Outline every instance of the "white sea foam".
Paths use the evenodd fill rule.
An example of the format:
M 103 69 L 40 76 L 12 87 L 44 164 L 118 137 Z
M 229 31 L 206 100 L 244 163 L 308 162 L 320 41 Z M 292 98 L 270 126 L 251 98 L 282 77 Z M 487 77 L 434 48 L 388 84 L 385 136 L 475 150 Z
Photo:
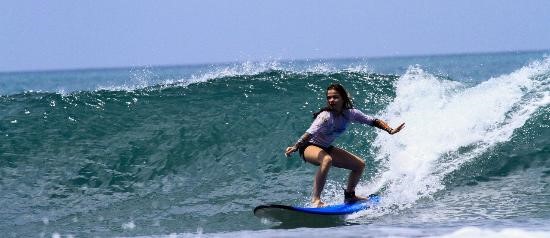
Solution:
M 240 64 L 236 64 L 229 66 L 217 67 L 208 72 L 192 75 L 190 79 L 185 79 L 177 81 L 181 84 L 187 85 L 189 84 L 208 81 L 209 80 L 230 77 L 237 76 L 241 76 L 254 75 L 271 70 L 281 70 L 280 64 L 276 61 L 268 62 L 252 62 L 248 61 Z
M 132 91 L 139 90 L 155 86 L 162 88 L 177 87 L 186 87 L 192 84 L 231 77 L 244 76 L 250 76 L 273 70 L 287 71 L 300 74 L 328 74 L 342 71 L 341 67 L 337 67 L 330 63 L 326 62 L 320 62 L 316 64 L 308 63 L 304 65 L 296 62 L 264 61 L 258 62 L 247 61 L 233 64 L 223 64 L 207 66 L 203 66 L 201 71 L 188 75 L 176 76 L 179 78 L 167 78 L 160 73 L 156 73 L 154 69 L 149 67 L 131 69 L 129 73 L 129 78 L 123 82 L 114 82 L 110 85 L 98 85 L 95 91 Z M 343 66 L 343 71 L 361 73 L 371 73 L 372 71 L 367 64 L 355 64 L 348 66 Z M 56 90 L 58 94 L 67 95 L 67 91 L 61 88 Z
M 378 117 L 390 121 L 394 126 L 401 122 L 406 122 L 406 128 L 398 134 L 390 135 L 380 131 L 374 143 L 378 150 L 377 160 L 382 162 L 384 170 L 372 183 L 358 188 L 360 193 L 370 193 L 380 190 L 384 191 L 384 201 L 382 207 L 389 207 L 401 209 L 409 207 L 420 198 L 430 197 L 436 192 L 444 188 L 442 180 L 446 175 L 498 144 L 510 140 L 515 130 L 523 126 L 533 113 L 542 107 L 550 104 L 550 58 L 524 67 L 512 73 L 493 78 L 472 87 L 467 87 L 461 83 L 439 79 L 416 66 L 410 68 L 396 83 L 396 97 Z M 362 216 L 368 213 L 356 215 Z
M 336 72 L 337 70 L 336 68 L 329 64 L 325 63 L 319 63 L 309 67 L 302 72 L 309 73 L 327 74 L 329 73 Z
M 473 237 L 496 238 L 541 238 L 550 237 L 550 231 L 532 231 L 516 228 L 506 228 L 501 230 L 485 229 L 474 227 L 465 227 L 448 234 L 437 236 L 432 237 L 447 238 L 468 238 Z
M 133 69 L 130 70 L 130 76 L 128 81 L 114 85 L 105 86 L 105 85 L 97 87 L 97 90 L 116 91 L 132 91 L 142 89 L 151 86 L 152 82 L 161 77 L 152 71 L 151 67 L 143 67 L 145 68 Z
M 374 73 L 374 70 L 367 64 L 359 64 L 355 65 L 351 65 L 346 68 L 345 71 L 349 72 L 358 73 L 363 73 L 367 74 L 370 73 Z
M 465 237 L 468 238 L 472 237 L 499 238 L 536 238 L 549 237 L 550 232 L 543 230 L 534 231 L 521 228 L 485 229 L 474 227 L 464 227 L 457 230 L 448 229 L 432 229 L 397 227 L 373 226 L 366 227 L 364 226 L 342 226 L 344 227 L 287 229 L 275 230 L 271 229 L 254 231 L 249 231 L 245 230 L 241 231 L 212 233 L 184 233 L 164 235 L 138 236 L 140 238 L 165 238 L 212 237 L 229 237 L 233 238 L 238 237 L 290 237 L 319 236 L 320 233 L 324 237 L 404 237 L 459 238 Z
M 129 221 L 129 222 L 122 224 L 121 228 L 122 227 L 125 230 L 131 230 L 135 229 L 136 225 L 135 225 L 134 221 Z

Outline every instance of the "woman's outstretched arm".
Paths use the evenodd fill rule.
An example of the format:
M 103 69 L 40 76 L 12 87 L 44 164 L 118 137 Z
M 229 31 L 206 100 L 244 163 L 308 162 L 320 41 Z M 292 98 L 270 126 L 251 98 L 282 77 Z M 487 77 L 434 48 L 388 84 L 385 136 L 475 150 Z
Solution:
M 373 125 L 378 128 L 386 131 L 390 134 L 394 134 L 398 132 L 405 127 L 405 123 L 400 124 L 397 128 L 394 129 L 390 127 L 387 123 L 380 119 L 375 119 Z

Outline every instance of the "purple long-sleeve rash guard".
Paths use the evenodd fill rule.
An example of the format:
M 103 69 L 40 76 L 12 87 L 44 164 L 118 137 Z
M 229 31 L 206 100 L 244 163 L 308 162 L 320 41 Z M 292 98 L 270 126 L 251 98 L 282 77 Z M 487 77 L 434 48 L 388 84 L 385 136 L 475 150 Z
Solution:
M 365 114 L 359 110 L 351 108 L 353 109 L 345 109 L 342 116 L 335 113 L 328 111 L 324 111 L 319 114 L 306 132 L 307 133 L 311 134 L 311 138 L 309 140 L 310 143 L 316 144 L 324 147 L 328 147 L 339 136 L 345 131 L 350 121 L 351 122 L 356 123 L 367 124 L 373 127 L 375 118 L 372 117 Z

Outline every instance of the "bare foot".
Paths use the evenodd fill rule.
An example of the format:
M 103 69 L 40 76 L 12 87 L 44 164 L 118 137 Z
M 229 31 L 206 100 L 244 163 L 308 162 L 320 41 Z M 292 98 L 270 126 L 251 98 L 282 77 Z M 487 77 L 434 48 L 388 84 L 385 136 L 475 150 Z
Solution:
M 356 195 L 356 198 L 359 200 L 367 200 L 370 198 L 368 197 L 358 195 Z
M 325 206 L 325 203 L 320 200 L 314 200 L 310 203 L 312 203 L 312 206 L 317 208 Z

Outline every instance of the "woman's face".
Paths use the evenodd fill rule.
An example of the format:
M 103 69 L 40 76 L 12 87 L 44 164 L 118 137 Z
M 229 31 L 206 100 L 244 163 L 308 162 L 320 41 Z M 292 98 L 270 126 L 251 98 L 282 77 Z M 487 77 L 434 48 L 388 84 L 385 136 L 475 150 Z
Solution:
M 341 111 L 343 109 L 343 105 L 344 103 L 342 98 L 338 91 L 334 90 L 335 89 L 331 89 L 327 91 L 327 103 L 330 108 L 337 111 Z

